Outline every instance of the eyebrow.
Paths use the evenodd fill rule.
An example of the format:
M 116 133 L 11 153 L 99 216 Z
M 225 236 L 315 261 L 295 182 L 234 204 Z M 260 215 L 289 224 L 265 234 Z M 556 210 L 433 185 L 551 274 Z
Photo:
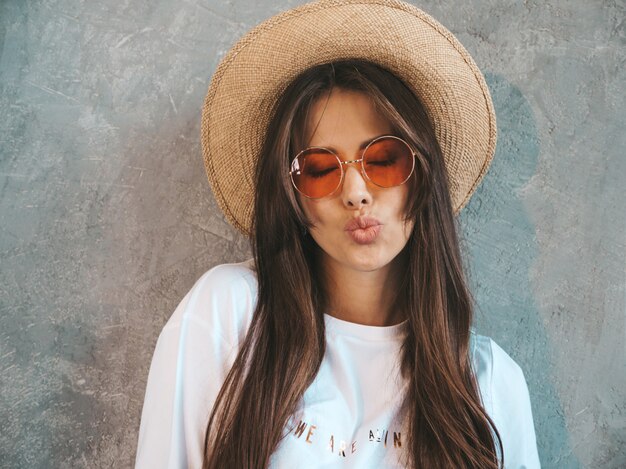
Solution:
M 385 136 L 394 135 L 390 133 L 385 133 L 373 137 L 367 140 L 360 143 L 359 148 L 360 151 L 364 150 L 371 142 L 381 137 Z M 319 145 L 315 145 L 312 147 L 318 147 L 327 149 L 339 155 L 340 153 L 337 149 L 331 146 Z

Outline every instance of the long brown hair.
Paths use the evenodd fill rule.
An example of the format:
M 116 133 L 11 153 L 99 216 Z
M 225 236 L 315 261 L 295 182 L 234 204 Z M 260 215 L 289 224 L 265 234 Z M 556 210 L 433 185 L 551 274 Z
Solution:
M 400 255 L 404 256 L 406 269 L 395 305 L 407 317 L 408 331 L 400 358 L 403 377 L 409 382 L 404 408 L 407 413 L 409 466 L 428 468 L 498 468 L 501 463 L 502 448 L 498 432 L 482 406 L 469 355 L 470 329 L 473 313 L 472 299 L 466 284 L 443 159 L 430 121 L 422 105 L 406 85 L 391 73 L 374 64 L 354 60 L 316 66 L 297 77 L 284 92 L 275 109 L 257 167 L 254 227 L 252 241 L 258 281 L 258 298 L 250 328 L 218 395 L 209 420 L 205 441 L 204 469 L 242 468 L 255 469 L 267 467 L 272 453 L 289 430 L 289 421 L 305 391 L 315 378 L 325 352 L 325 332 L 323 312 L 328 300 L 317 263 L 319 248 L 305 230 L 309 223 L 299 205 L 287 174 L 290 159 L 302 144 L 303 130 L 311 104 L 334 86 L 369 94 L 377 109 L 394 125 L 396 134 L 411 144 L 418 153 L 416 171 L 412 178 L 406 216 L 415 222 L 409 241 Z

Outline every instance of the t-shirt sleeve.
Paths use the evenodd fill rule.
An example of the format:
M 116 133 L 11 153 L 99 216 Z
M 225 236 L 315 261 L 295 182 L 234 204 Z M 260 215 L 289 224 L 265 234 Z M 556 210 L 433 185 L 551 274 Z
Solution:
M 201 468 L 204 451 L 204 438 L 209 416 L 218 393 L 237 352 L 239 343 L 245 335 L 254 305 L 250 279 L 250 271 L 236 265 L 225 265 L 214 268 L 201 277 L 180 303 L 158 337 L 149 372 L 142 412 L 135 465 L 136 469 L 183 468 Z
M 505 469 L 531 469 L 540 468 L 530 397 L 526 381 L 523 372 L 517 363 L 500 347 L 492 340 L 490 340 L 492 358 L 491 381 L 491 395 L 493 410 L 492 417 L 502 440 Z

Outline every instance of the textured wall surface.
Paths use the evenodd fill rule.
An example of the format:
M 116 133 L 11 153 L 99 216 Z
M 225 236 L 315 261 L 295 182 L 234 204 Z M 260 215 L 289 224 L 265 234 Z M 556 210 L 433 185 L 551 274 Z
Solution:
M 139 0 L 2 0 L 0 12 L 0 467 L 130 467 L 134 458 L 138 426 L 149 363 L 158 333 L 184 294 L 204 271 L 216 264 L 250 257 L 248 243 L 223 220 L 206 183 L 199 144 L 200 107 L 211 75 L 222 55 L 243 32 L 263 19 L 298 2 L 287 1 Z M 626 468 L 626 217 L 625 6 L 623 1 L 565 0 L 551 2 L 502 0 L 422 1 L 418 3 L 457 35 L 486 74 L 498 114 L 499 142 L 493 166 L 472 201 L 460 215 L 464 247 L 471 265 L 471 279 L 479 307 L 477 329 L 491 336 L 521 364 L 529 384 L 541 458 L 545 468 Z

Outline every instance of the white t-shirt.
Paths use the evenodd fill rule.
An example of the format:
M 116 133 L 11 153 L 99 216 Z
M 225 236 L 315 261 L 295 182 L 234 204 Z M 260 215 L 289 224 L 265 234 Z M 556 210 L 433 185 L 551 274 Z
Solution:
M 245 263 L 220 265 L 206 272 L 181 301 L 159 336 L 150 369 L 141 421 L 135 468 L 202 468 L 204 436 L 212 406 L 249 326 L 257 297 L 256 275 L 249 260 Z M 399 374 L 399 352 L 405 330 L 404 323 L 388 327 L 369 326 L 343 321 L 326 314 L 326 352 L 317 376 L 304 395 L 301 405 L 288 426 L 292 429 L 280 443 L 270 461 L 270 468 L 400 468 L 406 457 L 406 433 L 399 410 L 406 384 Z M 505 468 L 540 468 L 527 384 L 519 366 L 490 338 L 471 333 L 471 358 L 486 411 L 495 423 L 503 441 Z

